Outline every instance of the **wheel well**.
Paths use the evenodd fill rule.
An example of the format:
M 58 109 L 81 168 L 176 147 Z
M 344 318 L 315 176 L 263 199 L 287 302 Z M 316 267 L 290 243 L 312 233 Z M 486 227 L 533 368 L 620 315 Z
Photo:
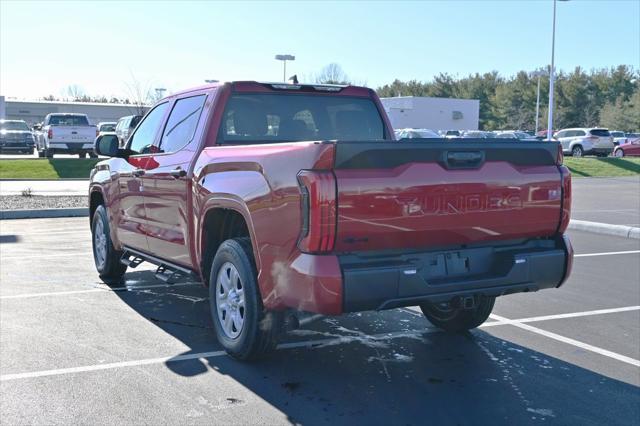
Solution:
M 203 253 L 200 267 L 205 284 L 208 285 L 211 265 L 214 257 L 219 247 L 225 240 L 238 237 L 250 237 L 248 226 L 243 216 L 238 211 L 227 209 L 213 209 L 208 211 L 202 224 L 201 245 L 201 253 Z
M 571 151 L 572 150 L 577 147 L 581 148 L 582 149 L 583 149 L 582 145 L 579 143 L 575 144 L 571 147 Z
M 97 191 L 93 191 L 90 196 L 89 215 L 89 222 L 91 227 L 91 225 L 93 216 L 98 206 L 104 204 L 104 200 L 101 192 Z

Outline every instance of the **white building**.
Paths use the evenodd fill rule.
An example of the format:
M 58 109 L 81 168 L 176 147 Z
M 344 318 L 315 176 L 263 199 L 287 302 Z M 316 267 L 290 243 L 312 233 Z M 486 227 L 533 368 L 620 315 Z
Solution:
M 53 101 L 34 101 L 12 100 L 0 97 L 0 119 L 4 114 L 3 118 L 24 120 L 30 125 L 44 121 L 45 116 L 50 113 L 82 113 L 88 116 L 91 124 L 95 124 L 109 121 L 113 122 L 117 121 L 120 117 L 145 113 L 148 107 L 141 107 L 134 105 L 102 103 L 69 102 Z
M 408 97 L 381 98 L 381 101 L 394 129 L 409 128 L 426 128 L 434 130 L 477 130 L 479 123 L 479 100 L 466 99 L 421 97 L 406 96 Z

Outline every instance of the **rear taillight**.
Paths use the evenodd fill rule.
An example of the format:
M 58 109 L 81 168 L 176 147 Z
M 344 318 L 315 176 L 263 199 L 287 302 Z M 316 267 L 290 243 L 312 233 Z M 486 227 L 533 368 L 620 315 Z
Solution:
M 599 138 L 596 136 L 590 136 L 586 137 L 586 140 L 589 140 L 591 142 L 597 142 Z
M 48 139 L 52 139 L 53 137 L 53 133 L 52 128 L 49 128 L 47 134 Z
M 302 214 L 302 228 L 298 244 L 301 251 L 308 253 L 325 253 L 333 250 L 336 236 L 336 182 L 333 172 L 327 171 L 301 170 L 298 174 L 298 180 L 302 194 L 301 200 Z
M 562 165 L 563 163 L 563 152 L 562 145 L 560 144 L 558 144 L 558 148 L 556 160 L 556 164 L 558 165 Z
M 559 168 L 561 176 L 562 194 L 562 208 L 559 226 L 557 231 L 560 233 L 564 233 L 568 226 L 570 220 L 571 210 L 572 189 L 571 182 L 571 174 L 569 170 L 566 166 L 562 165 Z

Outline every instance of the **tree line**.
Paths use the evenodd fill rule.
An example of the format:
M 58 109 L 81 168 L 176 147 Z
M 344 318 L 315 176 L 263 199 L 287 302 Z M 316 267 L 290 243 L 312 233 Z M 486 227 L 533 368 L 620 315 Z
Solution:
M 497 71 L 481 74 L 477 73 L 460 78 L 441 72 L 430 81 L 424 82 L 413 80 L 405 82 L 398 80 L 378 88 L 377 92 L 380 97 L 412 96 L 442 97 L 476 99 L 480 100 L 479 123 L 480 129 L 488 130 L 509 129 L 533 130 L 535 126 L 537 83 L 540 74 L 540 97 L 539 130 L 547 128 L 549 81 L 548 70 L 541 69 L 532 72 L 522 71 L 511 77 L 503 77 Z M 588 72 L 579 67 L 568 73 L 562 71 L 556 72 L 555 87 L 554 128 L 598 126 L 625 131 L 637 131 L 640 127 L 640 73 L 629 66 L 621 65 L 608 69 L 596 69 Z

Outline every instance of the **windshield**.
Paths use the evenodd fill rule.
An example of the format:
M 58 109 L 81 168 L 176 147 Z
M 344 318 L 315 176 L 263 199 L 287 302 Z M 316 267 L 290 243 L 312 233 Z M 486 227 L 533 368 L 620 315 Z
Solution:
M 49 121 L 49 125 L 62 126 L 88 126 L 89 124 L 88 120 L 86 116 L 78 115 L 55 115 L 50 117 Z
M 383 121 L 373 101 L 368 98 L 338 96 L 273 94 L 236 94 L 231 97 L 226 107 L 219 137 L 220 143 L 264 143 L 315 140 L 343 140 L 356 141 L 385 139 Z
M 30 130 L 27 124 L 23 121 L 8 121 L 6 122 L 0 123 L 0 131 L 30 131 Z

